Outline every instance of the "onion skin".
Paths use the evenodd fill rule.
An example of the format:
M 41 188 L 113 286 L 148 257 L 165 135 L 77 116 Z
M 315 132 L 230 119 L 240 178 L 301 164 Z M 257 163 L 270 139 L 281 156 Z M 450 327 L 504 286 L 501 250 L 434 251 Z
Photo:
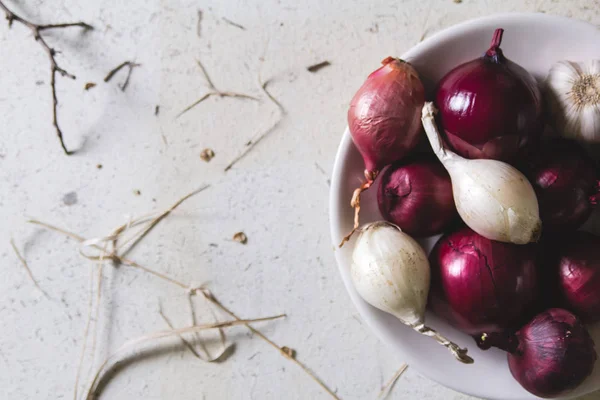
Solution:
M 575 315 L 563 309 L 553 308 L 540 313 L 514 335 L 492 335 L 481 339 L 488 346 L 498 347 L 509 352 L 508 357 L 508 364 L 512 375 L 526 390 L 537 396 L 545 398 L 553 398 L 563 395 L 579 386 L 592 372 L 597 356 L 594 342 L 585 327 Z
M 572 140 L 553 138 L 544 141 L 529 152 L 520 163 L 520 168 L 533 186 L 537 196 L 540 209 L 540 215 L 545 232 L 560 233 L 576 230 L 589 218 L 599 198 L 599 183 L 596 163 L 590 157 L 582 146 Z
M 494 241 L 487 239 L 468 228 L 463 228 L 453 233 L 443 236 L 434 247 L 429 257 L 432 277 L 429 305 L 434 312 L 465 333 L 473 335 L 490 334 L 519 326 L 531 315 L 539 292 L 535 245 L 518 245 Z
M 564 307 L 575 313 L 586 323 L 600 322 L 600 237 L 581 231 L 571 233 L 568 237 L 563 237 L 557 245 L 558 251 L 557 263 L 558 277 L 558 288 Z
M 397 225 L 406 233 L 414 237 L 425 237 L 441 233 L 455 220 L 458 214 L 455 207 L 450 176 L 442 165 L 433 155 L 420 155 L 396 163 L 386 169 L 380 180 L 378 194 L 378 203 L 380 212 L 385 219 Z
M 542 127 L 542 101 L 540 89 L 534 77 L 522 67 L 506 58 L 499 47 L 503 30 L 498 29 L 494 34 L 490 49 L 482 57 L 457 66 L 442 78 L 438 85 L 435 101 L 436 106 L 440 110 L 439 121 L 445 132 L 449 147 L 458 154 L 468 159 L 483 158 L 512 161 L 519 151 L 527 146 L 541 135 Z
M 408 63 L 393 57 L 388 57 L 382 61 L 383 66 L 371 73 L 351 101 L 348 113 L 348 124 L 354 143 L 363 157 L 366 169 L 365 175 L 375 176 L 384 167 L 402 158 L 415 148 L 418 143 L 421 131 L 420 115 L 425 99 L 424 87 L 416 70 Z

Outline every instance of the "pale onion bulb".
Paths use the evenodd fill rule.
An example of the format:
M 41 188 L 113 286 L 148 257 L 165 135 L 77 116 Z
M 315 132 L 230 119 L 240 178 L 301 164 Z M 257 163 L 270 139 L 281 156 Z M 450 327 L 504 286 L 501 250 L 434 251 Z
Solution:
M 546 80 L 546 89 L 548 102 L 550 106 L 550 118 L 557 133 L 565 137 L 586 142 L 600 142 L 600 59 L 584 63 L 578 63 L 567 61 L 561 61 L 552 66 Z
M 420 333 L 433 338 L 452 352 L 458 360 L 468 364 L 473 362 L 466 350 L 451 342 L 432 329 L 424 325 L 424 318 L 430 283 L 430 268 L 427 256 L 421 246 L 412 238 L 395 225 L 385 221 L 378 221 L 362 227 L 354 248 L 352 256 L 351 277 L 355 287 L 360 296 L 368 303 L 377 308 L 393 315 L 402 322 Z
M 472 229 L 487 239 L 518 244 L 524 244 L 537 241 L 541 234 L 541 223 L 537 198 L 531 185 L 523 174 L 509 164 L 497 160 L 485 159 L 466 159 L 445 148 L 436 125 L 434 115 L 437 111 L 430 101 L 423 106 L 422 121 L 428 138 L 435 153 L 450 175 L 456 208 L 463 221 Z

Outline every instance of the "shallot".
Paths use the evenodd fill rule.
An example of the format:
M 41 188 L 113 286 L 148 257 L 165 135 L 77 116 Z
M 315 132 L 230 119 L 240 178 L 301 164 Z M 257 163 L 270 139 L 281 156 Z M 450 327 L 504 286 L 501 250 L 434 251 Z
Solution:
M 459 65 L 442 78 L 438 86 L 435 102 L 440 111 L 440 122 L 451 149 L 458 154 L 466 158 L 488 158 L 506 161 L 513 159 L 518 152 L 536 140 L 541 135 L 542 121 L 542 106 L 541 93 L 534 77 L 519 65 L 506 58 L 500 48 L 504 29 L 497 29 L 494 33 L 490 47 L 482 57 Z
M 535 317 L 515 334 L 495 334 L 481 336 L 480 347 L 484 349 L 494 346 L 507 351 L 509 368 L 514 378 L 528 391 L 537 396 L 545 398 L 554 398 L 565 394 L 579 386 L 592 372 L 597 356 L 594 342 L 585 327 L 574 314 L 562 309 L 556 308 L 544 311 Z
M 429 257 L 432 277 L 431 281 L 430 304 L 432 311 L 469 335 L 480 335 L 484 333 L 502 332 L 507 329 L 516 328 L 532 316 L 539 292 L 535 244 L 519 245 L 489 240 L 466 227 L 439 238 Z
M 559 138 L 553 138 L 544 141 L 538 146 L 523 157 L 522 170 L 534 188 L 539 202 L 540 214 L 545 232 L 562 233 L 575 230 L 587 220 L 600 199 L 600 182 L 596 164 L 586 152 L 584 148 L 575 141 Z
M 380 212 L 385 219 L 399 226 L 404 232 L 415 237 L 424 237 L 442 233 L 455 219 L 457 215 L 454 203 L 450 178 L 447 172 L 438 160 L 433 155 L 419 155 L 393 164 L 386 170 L 381 178 L 377 198 Z
M 354 228 L 340 243 L 340 248 L 350 237 L 359 226 L 360 194 L 371 186 L 381 170 L 386 166 L 406 156 L 418 143 L 421 130 L 419 115 L 425 99 L 424 88 L 417 72 L 408 62 L 392 57 L 388 57 L 382 61 L 383 66 L 371 73 L 365 82 L 352 99 L 348 113 L 348 125 L 354 143 L 361 154 L 365 165 L 365 182 L 354 191 L 350 205 L 355 209 Z
M 541 223 L 536 195 L 531 185 L 523 174 L 510 165 L 500 161 L 487 159 L 468 160 L 445 148 L 437 128 L 434 117 L 436 110 L 432 103 L 428 102 L 423 107 L 422 120 L 426 133 L 434 152 L 447 170 L 450 176 L 456 208 L 463 221 L 473 230 L 488 239 L 519 244 L 524 244 L 537 241 L 541 234 Z
M 430 284 L 430 269 L 426 254 L 422 248 L 417 242 L 395 225 L 385 221 L 378 221 L 362 227 L 352 255 L 351 278 L 358 293 L 365 301 L 377 308 L 393 315 L 406 325 L 424 335 L 429 336 L 448 349 L 460 361 L 464 363 L 474 362 L 467 354 L 467 350 L 461 348 L 444 337 L 434 330 L 424 325 L 425 312 Z

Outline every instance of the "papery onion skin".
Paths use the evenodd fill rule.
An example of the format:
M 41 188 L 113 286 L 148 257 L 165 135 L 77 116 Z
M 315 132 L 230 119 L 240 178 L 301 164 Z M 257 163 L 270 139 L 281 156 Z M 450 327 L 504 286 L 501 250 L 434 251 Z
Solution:
M 588 219 L 600 197 L 598 193 L 600 189 L 596 164 L 587 153 L 585 149 L 575 141 L 558 138 L 551 138 L 543 141 L 524 155 L 519 167 L 528 179 L 536 192 L 540 209 L 540 216 L 545 232 L 560 233 L 576 230 Z
M 436 106 L 440 110 L 439 121 L 445 133 L 449 147 L 458 154 L 466 158 L 486 158 L 507 161 L 512 161 L 519 151 L 526 147 L 540 136 L 542 129 L 542 101 L 539 87 L 534 77 L 522 67 L 506 58 L 499 47 L 503 32 L 499 28 L 494 34 L 490 49 L 482 57 L 457 66 L 442 78 L 438 85 L 435 101 Z
M 558 288 L 563 306 L 576 314 L 586 323 L 600 322 L 600 237 L 587 232 L 579 231 L 570 234 L 557 241 L 555 250 L 557 254 L 556 263 L 550 270 L 558 272 Z
M 381 177 L 378 190 L 378 203 L 380 212 L 385 219 L 397 225 L 406 233 L 414 237 L 425 237 L 441 233 L 458 217 L 452 193 L 452 186 L 449 174 L 438 160 L 433 155 L 421 154 L 396 163 L 390 166 Z
M 508 360 L 509 368 L 514 378 L 528 391 L 537 396 L 545 398 L 552 398 L 560 396 L 578 387 L 592 372 L 597 356 L 594 343 L 585 327 L 574 314 L 562 309 L 554 308 L 538 314 L 535 318 L 517 332 L 516 337 L 519 344 L 516 351 L 508 354 Z
M 420 115 L 425 99 L 424 87 L 416 70 L 409 63 L 392 57 L 388 57 L 382 61 L 383 66 L 371 73 L 365 82 L 352 99 L 348 113 L 348 125 L 354 143 L 363 157 L 366 169 L 365 173 L 377 174 L 382 168 L 402 158 L 415 148 L 418 143 L 421 131 Z
M 487 239 L 468 228 L 463 228 L 455 232 L 445 235 L 435 245 L 429 257 L 432 277 L 429 305 L 434 312 L 465 333 L 475 335 L 483 333 L 502 332 L 507 329 L 520 326 L 532 313 L 539 292 L 535 245 L 518 245 L 494 241 Z

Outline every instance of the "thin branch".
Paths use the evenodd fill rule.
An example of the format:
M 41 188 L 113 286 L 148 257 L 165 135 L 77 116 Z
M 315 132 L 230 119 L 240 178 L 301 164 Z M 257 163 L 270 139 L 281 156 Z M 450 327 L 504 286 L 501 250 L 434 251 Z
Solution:
M 199 9 L 197 12 L 197 36 L 200 37 L 201 37 L 201 24 L 203 17 L 203 11 Z
M 222 91 L 216 88 L 206 69 L 201 61 L 197 60 L 197 63 L 211 91 L 207 93 L 194 102 L 179 113 L 175 118 L 178 118 L 212 96 L 227 97 L 244 99 L 258 101 L 259 99 L 253 96 L 245 94 L 227 91 Z
M 321 69 L 329 66 L 332 64 L 328 61 L 324 61 L 307 67 L 307 70 L 312 73 L 315 73 L 319 71 Z
M 128 72 L 125 80 L 123 84 L 119 85 L 122 91 L 125 91 L 129 83 L 132 73 L 133 69 L 142 65 L 131 61 L 125 61 L 114 68 L 108 73 L 104 79 L 104 82 L 108 82 L 122 69 L 126 67 L 128 68 Z
M 222 20 L 228 24 L 238 28 L 242 30 L 246 30 L 247 29 L 243 26 L 228 19 L 224 17 L 222 17 Z
M 74 75 L 69 73 L 58 65 L 55 58 L 57 51 L 49 46 L 45 40 L 41 35 L 41 32 L 51 29 L 59 29 L 73 27 L 79 27 L 86 31 L 94 29 L 91 25 L 83 22 L 52 24 L 47 24 L 43 25 L 35 24 L 19 16 L 12 11 L 0 0 L 0 9 L 4 11 L 10 29 L 15 21 L 27 27 L 33 34 L 34 39 L 40 44 L 48 56 L 50 63 L 50 82 L 53 104 L 52 108 L 53 112 L 53 125 L 62 148 L 66 155 L 73 154 L 67 148 L 64 142 L 63 133 L 59 125 L 57 112 L 58 106 L 58 101 L 56 91 L 56 74 L 58 73 L 65 78 L 76 79 Z
M 16 246 L 13 239 L 12 240 L 11 238 L 10 243 L 17 257 L 26 271 L 30 279 L 37 289 L 47 298 L 49 298 L 49 296 L 41 287 L 33 275 L 31 270 L 29 267 L 27 262 L 23 256 L 21 255 Z
M 203 359 L 200 355 L 192 345 L 183 335 L 179 334 L 177 336 L 179 337 L 183 345 L 185 345 L 195 357 L 199 359 Z M 159 313 L 165 322 L 171 330 L 175 329 L 173 325 L 166 315 L 164 313 L 162 309 L 162 307 L 159 308 Z
M 267 130 L 260 132 L 247 142 L 241 152 L 225 167 L 224 171 L 226 172 L 232 168 L 236 163 L 242 159 L 261 141 L 271 132 L 277 128 L 283 120 L 286 114 L 285 110 L 281 103 L 266 89 L 269 81 L 261 82 L 259 75 L 259 85 L 262 91 L 277 108 L 279 114 L 277 119 Z
M 378 396 L 378 399 L 383 400 L 385 400 L 389 395 L 392 391 L 395 384 L 400 377 L 405 371 L 408 367 L 408 365 L 404 363 L 381 390 Z

